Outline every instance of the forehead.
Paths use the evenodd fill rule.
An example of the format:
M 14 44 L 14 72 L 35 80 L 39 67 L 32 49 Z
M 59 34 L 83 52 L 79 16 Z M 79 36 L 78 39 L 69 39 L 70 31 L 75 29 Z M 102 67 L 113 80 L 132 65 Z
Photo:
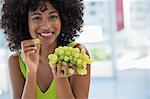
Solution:
M 33 7 L 34 8 L 30 10 L 30 12 L 41 11 L 39 12 L 44 12 L 48 10 L 52 11 L 56 10 L 52 4 L 51 5 L 50 1 L 41 1 Z

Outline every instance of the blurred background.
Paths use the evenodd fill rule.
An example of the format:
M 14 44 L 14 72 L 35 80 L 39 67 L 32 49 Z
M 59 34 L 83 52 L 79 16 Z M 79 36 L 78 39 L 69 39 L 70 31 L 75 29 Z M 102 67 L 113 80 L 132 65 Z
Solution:
M 150 0 L 84 0 L 85 4 L 85 13 L 84 18 L 85 22 L 82 35 L 77 40 L 86 46 L 90 53 L 90 55 L 93 60 L 91 67 L 91 77 L 90 92 L 89 99 L 150 99 Z M 13 53 L 10 52 L 7 46 L 7 43 L 4 38 L 3 31 L 4 30 L 0 30 L 0 99 L 11 99 L 11 88 L 9 80 L 8 70 L 7 66 L 8 56 Z

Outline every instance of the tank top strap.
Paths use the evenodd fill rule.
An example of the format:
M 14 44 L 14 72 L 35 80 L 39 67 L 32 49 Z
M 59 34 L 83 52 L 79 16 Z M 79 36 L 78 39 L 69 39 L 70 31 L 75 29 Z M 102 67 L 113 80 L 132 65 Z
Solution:
M 22 54 L 18 54 L 19 59 L 19 63 L 20 69 L 24 77 L 25 79 L 26 77 L 26 67 L 25 63 L 24 63 L 22 58 L 21 55 Z

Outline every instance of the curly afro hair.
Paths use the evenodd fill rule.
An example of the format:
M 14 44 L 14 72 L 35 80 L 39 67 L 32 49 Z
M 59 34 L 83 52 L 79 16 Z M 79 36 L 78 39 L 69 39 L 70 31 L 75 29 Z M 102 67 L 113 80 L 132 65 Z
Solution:
M 20 48 L 21 42 L 22 40 L 31 39 L 31 37 L 29 33 L 28 20 L 28 12 L 31 11 L 35 11 L 38 7 L 40 3 L 41 0 L 4 0 L 4 3 L 2 9 L 2 14 L 1 25 L 4 30 L 4 33 L 9 43 L 9 45 L 8 45 L 11 51 L 18 51 L 21 47 Z M 84 7 L 83 0 L 46 0 L 50 2 L 59 13 L 61 21 L 61 32 L 59 36 L 58 37 L 58 45 L 64 46 L 73 41 L 75 41 L 75 38 L 78 37 L 82 30 L 81 29 L 83 26 L 83 13 Z

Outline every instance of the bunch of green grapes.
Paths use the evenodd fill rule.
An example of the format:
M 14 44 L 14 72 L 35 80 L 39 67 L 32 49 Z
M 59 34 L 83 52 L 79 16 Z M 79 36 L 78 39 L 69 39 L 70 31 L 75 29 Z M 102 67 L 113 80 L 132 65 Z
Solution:
M 81 51 L 79 48 L 75 48 L 66 46 L 62 47 L 63 46 L 58 46 L 60 47 L 56 48 L 54 54 L 50 54 L 48 55 L 49 63 L 52 69 L 53 68 L 54 68 L 59 61 L 61 64 L 61 68 L 63 72 L 64 68 L 64 65 L 67 65 L 68 67 L 69 72 L 70 74 L 74 74 L 75 71 L 74 70 L 72 67 L 73 66 L 77 66 L 75 67 L 76 69 L 78 74 L 82 75 L 86 75 L 87 74 L 87 70 L 86 68 L 87 64 L 91 64 L 92 61 L 86 53 L 85 49 L 81 49 Z

